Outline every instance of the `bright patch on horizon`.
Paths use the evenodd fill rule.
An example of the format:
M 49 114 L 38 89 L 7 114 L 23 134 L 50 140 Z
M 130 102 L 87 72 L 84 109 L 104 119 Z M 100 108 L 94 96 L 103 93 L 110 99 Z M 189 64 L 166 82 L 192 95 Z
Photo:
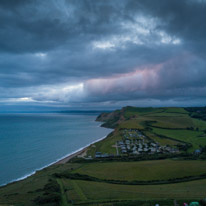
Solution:
M 108 41 L 104 41 L 96 42 L 98 41 L 94 42 L 93 41 L 93 46 L 94 48 L 103 49 L 110 49 L 115 47 L 115 44 L 111 43 L 113 42 Z
M 20 98 L 9 98 L 1 100 L 0 102 L 14 102 L 12 103 L 19 102 L 36 102 L 33 98 L 29 97 L 24 97 Z
M 35 56 L 41 58 L 46 58 L 48 56 L 46 55 L 48 54 L 44 53 L 39 52 L 41 53 L 36 53 Z
M 34 94 L 34 98 L 36 101 L 45 102 L 64 102 L 77 101 L 84 97 L 84 83 L 78 83 L 80 84 L 68 85 L 63 84 L 56 86 L 44 86 L 40 87 L 38 91 Z
M 76 85 L 72 85 L 64 87 L 63 88 L 62 90 L 66 92 L 73 92 L 71 91 L 76 90 L 83 91 L 84 84 L 82 83 Z

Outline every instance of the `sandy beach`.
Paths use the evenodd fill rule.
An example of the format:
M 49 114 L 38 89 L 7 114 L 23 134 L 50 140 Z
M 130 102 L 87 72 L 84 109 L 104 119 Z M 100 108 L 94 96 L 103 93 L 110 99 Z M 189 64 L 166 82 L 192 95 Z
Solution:
M 82 149 L 79 151 L 75 152 L 60 160 L 55 163 L 54 164 L 54 165 L 63 164 L 67 163 L 68 161 L 77 156 L 84 157 L 86 156 L 88 148 L 94 144 L 103 140 L 109 136 L 107 135 L 108 136 L 104 136 L 104 137 L 93 142 L 86 146 Z
M 55 163 L 54 164 L 54 165 L 63 164 L 67 163 L 69 160 L 77 156 L 82 156 L 83 158 L 86 154 L 86 152 L 89 146 L 86 147 L 79 151 L 67 156 L 67 157 L 64 158 L 60 160 Z

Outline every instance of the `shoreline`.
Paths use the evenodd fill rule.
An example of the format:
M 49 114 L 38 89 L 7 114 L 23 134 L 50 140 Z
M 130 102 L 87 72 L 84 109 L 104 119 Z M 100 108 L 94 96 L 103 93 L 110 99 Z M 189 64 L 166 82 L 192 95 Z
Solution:
M 37 174 L 35 173 L 51 166 L 56 165 L 64 164 L 68 162 L 71 159 L 75 157 L 84 153 L 91 145 L 101 141 L 104 140 L 113 130 L 114 129 L 106 128 L 112 130 L 112 131 L 110 131 L 108 135 L 104 136 L 103 137 L 96 140 L 76 150 L 58 159 L 53 162 L 42 167 L 37 169 L 34 171 L 19 178 L 15 179 L 14 179 L 6 183 L 1 184 L 0 187 L 4 187 L 8 185 L 25 179 L 31 176 Z
M 88 147 L 92 145 L 91 143 L 90 145 L 83 148 L 78 151 L 75 152 L 68 155 L 69 156 L 64 157 L 53 164 L 50 166 L 54 165 L 65 164 L 66 163 L 73 158 L 80 155 L 85 152 L 86 152 Z
M 54 163 L 49 166 L 63 164 L 67 163 L 70 159 L 71 159 L 75 157 L 83 154 L 83 153 L 87 151 L 87 150 L 91 145 L 101 141 L 108 137 L 108 135 L 112 132 L 112 130 L 109 134 L 103 137 L 88 144 L 86 146 L 79 149 L 67 155 L 59 160 L 58 160 Z M 108 129 L 110 129 L 109 127 Z

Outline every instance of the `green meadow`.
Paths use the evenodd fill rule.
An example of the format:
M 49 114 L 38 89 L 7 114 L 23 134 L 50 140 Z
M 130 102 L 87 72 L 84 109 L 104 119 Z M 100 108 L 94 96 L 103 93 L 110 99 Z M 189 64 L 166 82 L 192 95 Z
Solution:
M 200 146 L 205 146 L 206 144 L 206 134 L 204 132 L 200 131 L 182 130 L 171 130 L 167 129 L 153 128 L 153 130 L 152 130 L 155 134 L 160 135 L 182 141 L 193 144 L 192 145 L 192 148 L 190 150 L 191 152 L 195 150 L 196 149 L 200 148 Z
M 85 164 L 73 171 L 73 173 L 77 173 L 84 174 L 102 179 L 126 180 L 129 181 L 137 180 L 141 181 L 158 180 L 165 180 L 177 178 L 181 178 L 187 176 L 195 176 L 200 175 L 206 173 L 206 161 L 201 161 L 189 160 L 185 161 L 179 160 L 172 160 L 154 160 L 150 161 L 128 162 L 113 162 L 91 163 Z M 167 172 L 165 172 L 165 168 L 167 168 Z
M 144 199 L 145 200 L 158 199 L 158 200 L 167 198 L 170 199 L 191 199 L 191 197 L 198 199 L 205 198 L 206 180 L 202 180 L 175 184 L 161 185 L 149 185 L 145 186 L 139 185 L 135 186 L 129 185 L 120 185 L 104 183 L 99 183 L 86 181 L 76 180 L 69 181 L 65 178 L 63 181 L 65 185 L 65 189 L 69 189 L 67 193 L 67 198 L 70 199 L 72 195 L 74 197 L 73 201 L 77 203 L 90 202 L 90 203 L 95 202 L 107 202 L 114 201 L 112 202 L 123 200 L 140 200 Z

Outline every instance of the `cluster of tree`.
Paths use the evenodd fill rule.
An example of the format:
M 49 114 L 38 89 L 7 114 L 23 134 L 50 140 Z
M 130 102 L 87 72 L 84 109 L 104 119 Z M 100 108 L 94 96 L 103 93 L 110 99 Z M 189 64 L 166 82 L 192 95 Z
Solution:
M 199 128 L 198 127 L 194 128 L 196 127 L 188 127 L 185 129 L 189 130 L 196 131 L 194 130 L 199 131 Z
M 61 194 L 60 187 L 56 180 L 52 179 L 51 178 L 47 184 L 46 184 L 42 190 L 43 194 L 40 196 L 39 196 L 33 200 L 35 204 L 40 205 L 58 206 L 60 206 L 61 198 Z
M 183 144 L 179 144 L 175 145 L 177 146 L 179 150 L 184 151 L 186 151 L 193 146 L 191 145 L 193 144 L 187 143 Z
M 201 150 L 201 154 L 199 155 L 199 159 L 201 159 L 206 160 L 206 146 L 203 146 L 199 149 Z
M 206 107 L 189 107 L 184 109 L 188 111 L 190 116 L 194 118 L 203 119 L 201 120 L 206 120 Z
M 186 198 L 185 200 L 183 199 L 173 200 L 175 199 L 163 199 L 165 200 L 159 199 L 161 200 L 129 200 L 116 202 L 111 205 L 116 206 L 137 206 L 135 205 L 142 206 L 147 206 L 156 205 L 158 203 L 160 205 L 169 206 L 178 204 L 176 205 L 182 205 L 186 202 L 188 202 L 188 201 Z M 198 203 L 202 206 L 206 206 L 206 202 L 205 200 L 201 200 L 195 199 L 192 201 L 196 202 L 200 202 Z

